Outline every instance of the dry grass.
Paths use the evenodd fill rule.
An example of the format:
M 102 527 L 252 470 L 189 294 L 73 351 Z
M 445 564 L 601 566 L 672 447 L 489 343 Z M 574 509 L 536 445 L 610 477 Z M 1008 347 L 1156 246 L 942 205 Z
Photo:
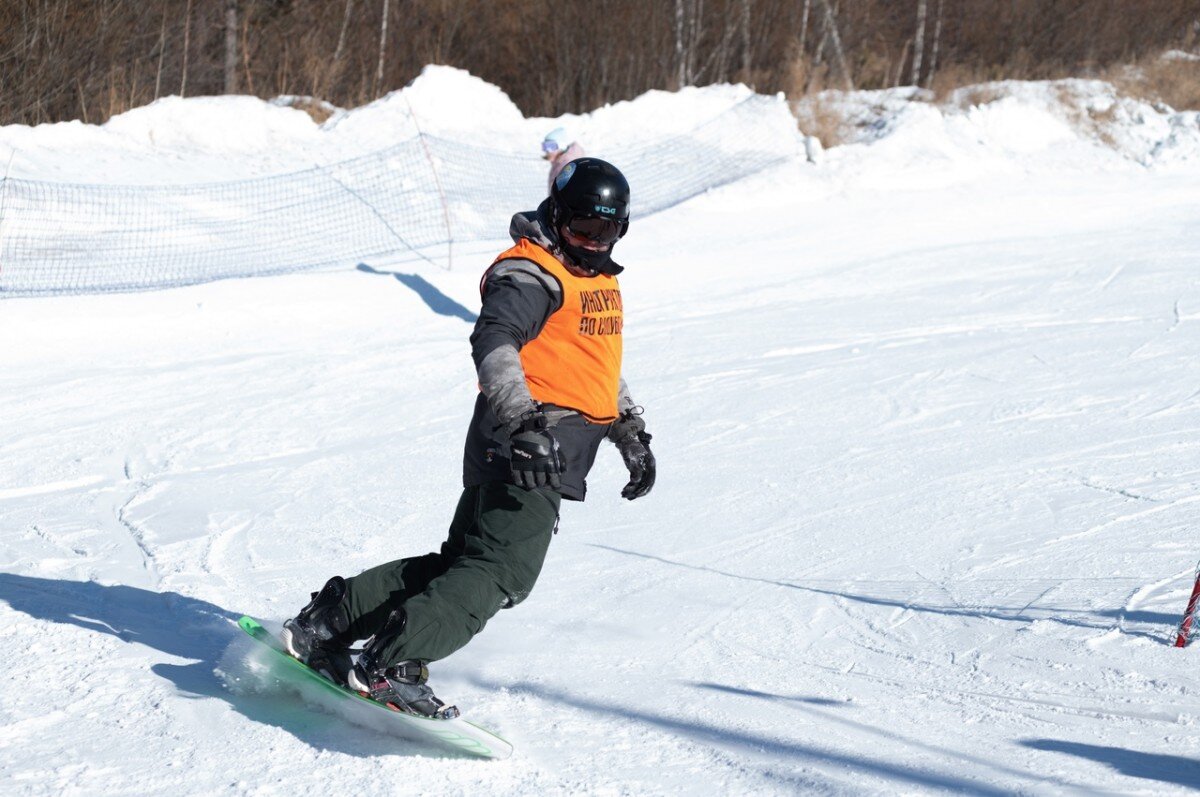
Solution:
M 792 99 L 791 106 L 801 131 L 807 135 L 815 136 L 824 148 L 839 146 L 849 141 L 855 128 L 853 122 L 848 118 L 845 105 L 839 101 L 837 91 L 843 87 L 833 74 L 829 64 L 813 65 L 808 57 L 794 48 L 790 55 L 784 79 L 785 95 Z
M 845 105 L 834 99 L 837 95 L 818 93 L 803 98 L 792 104 L 794 114 L 797 118 L 800 130 L 807 135 L 815 136 L 826 149 L 844 144 L 850 139 L 853 128 L 852 122 L 847 118 Z
M 1178 111 L 1187 110 L 1200 110 L 1200 60 L 1190 60 L 1182 57 L 1172 58 L 1160 56 L 1145 60 L 1133 66 L 1107 70 L 1103 78 L 1115 84 L 1121 93 L 1153 103 L 1162 103 Z
M 1123 122 L 1120 109 L 1120 99 L 1103 108 L 1096 108 L 1070 84 L 1062 83 L 1053 86 L 1053 92 L 1062 112 L 1073 130 L 1098 140 L 1109 148 L 1118 149 L 1117 129 Z
M 941 104 L 951 101 L 952 94 L 957 104 L 963 107 L 974 105 L 985 105 L 998 99 L 1003 95 L 1000 89 L 992 84 L 1004 77 L 995 69 L 985 69 L 956 64 L 939 69 L 929 84 L 933 104 Z
M 943 102 L 949 102 L 952 98 L 956 106 L 964 110 L 973 107 L 988 105 L 1001 99 L 1006 95 L 1004 90 L 998 83 L 983 83 L 979 84 L 961 86 L 947 94 Z
M 321 125 L 335 113 L 337 109 L 328 102 L 305 96 L 288 97 L 285 102 L 280 102 L 280 104 L 303 111 L 309 115 L 317 125 Z
M 1129 100 L 1148 102 L 1162 110 L 1200 110 L 1200 57 L 1178 52 L 1172 57 L 1157 55 L 1133 64 L 1099 70 L 1052 70 L 1026 79 L 1054 80 L 1061 78 L 1082 77 L 1107 81 L 1116 88 L 1116 101 L 1109 105 L 1097 104 L 1080 94 L 1075 86 L 1068 82 L 1053 85 L 1053 90 L 1062 112 L 1073 128 L 1115 149 L 1120 147 L 1118 126 L 1127 123 Z M 827 85 L 829 78 L 827 70 L 815 74 L 797 58 L 789 70 L 788 93 L 793 111 L 803 132 L 817 137 L 826 149 L 853 141 L 861 123 L 862 105 L 843 103 L 835 85 Z M 996 69 L 955 65 L 938 70 L 927 91 L 917 93 L 911 100 L 964 109 L 991 104 L 1007 96 L 1006 88 L 999 81 L 1020 78 L 998 73 Z

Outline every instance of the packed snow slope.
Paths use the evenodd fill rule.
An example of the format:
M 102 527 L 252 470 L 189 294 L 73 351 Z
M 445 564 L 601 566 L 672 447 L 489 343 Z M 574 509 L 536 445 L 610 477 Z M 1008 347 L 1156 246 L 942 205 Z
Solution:
M 1200 649 L 1169 646 L 1200 552 L 1200 392 L 1194 360 L 1200 341 L 1199 175 L 1187 159 L 1149 168 L 1085 136 L 1049 135 L 1018 102 L 1012 128 L 1034 148 L 959 147 L 953 159 L 869 141 L 828 151 L 818 166 L 797 162 L 633 224 L 618 250 L 627 318 L 625 373 L 653 432 L 660 481 L 645 500 L 622 501 L 623 468 L 614 449 L 602 450 L 587 503 L 567 505 L 536 591 L 457 654 L 432 666 L 437 691 L 517 746 L 505 762 L 470 760 L 372 730 L 274 686 L 232 621 L 244 612 L 278 624 L 327 579 L 438 545 L 458 495 L 461 445 L 476 388 L 467 342 L 484 260 L 451 272 L 378 262 L 353 271 L 218 283 L 157 293 L 4 301 L 0 306 L 2 424 L 0 435 L 0 657 L 0 770 L 6 794 L 525 794 L 1194 793 L 1200 789 Z M 686 95 L 637 101 L 686 104 Z

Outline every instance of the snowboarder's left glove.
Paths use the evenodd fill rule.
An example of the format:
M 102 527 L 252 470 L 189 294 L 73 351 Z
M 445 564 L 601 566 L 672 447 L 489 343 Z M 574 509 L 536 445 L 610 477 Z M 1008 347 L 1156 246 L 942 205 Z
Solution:
M 529 489 L 541 487 L 561 489 L 561 473 L 566 469 L 558 442 L 548 428 L 546 417 L 541 411 L 526 413 L 512 429 L 509 438 L 511 474 L 514 485 Z
M 656 462 L 649 446 L 652 436 L 642 430 L 614 441 L 630 473 L 630 480 L 622 490 L 622 497 L 632 501 L 649 493 L 655 483 L 656 473 Z

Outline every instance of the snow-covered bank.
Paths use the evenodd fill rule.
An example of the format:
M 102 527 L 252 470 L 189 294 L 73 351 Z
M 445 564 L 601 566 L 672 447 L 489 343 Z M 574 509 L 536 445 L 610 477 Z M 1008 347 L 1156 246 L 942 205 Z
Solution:
M 753 94 L 743 86 L 716 86 L 673 93 L 652 91 L 635 100 L 606 106 L 589 114 L 552 119 L 526 118 L 500 89 L 453 67 L 428 66 L 412 84 L 362 108 L 338 110 L 320 124 L 301 109 L 248 97 L 169 97 L 117 116 L 100 126 L 77 121 L 31 127 L 19 125 L 0 126 L 0 163 L 7 164 L 9 177 L 83 183 L 129 184 L 209 182 L 296 171 L 312 165 L 331 163 L 380 150 L 421 133 L 537 159 L 541 138 L 553 127 L 564 125 L 591 150 L 638 147 L 685 132 L 718 116 Z
M 431 65 L 410 85 L 368 105 L 350 110 L 335 109 L 322 123 L 284 102 L 267 102 L 249 97 L 169 97 L 120 115 L 101 126 L 72 122 L 31 127 L 13 125 L 0 127 L 0 158 L 12 177 L 70 182 L 128 184 L 206 182 L 288 172 L 378 151 L 420 132 L 504 152 L 535 155 L 542 136 L 552 127 L 563 126 L 589 148 L 613 154 L 683 134 L 721 115 L 753 93 L 744 86 L 718 85 L 672 92 L 655 91 L 581 115 L 527 119 L 501 90 L 458 69 Z M 1200 112 L 1173 109 L 1125 96 L 1110 84 L 1092 79 L 1041 82 L 1006 81 L 962 88 L 937 103 L 930 93 L 909 88 L 852 92 L 830 91 L 793 104 L 805 133 L 821 130 L 839 143 L 820 166 L 834 183 L 872 178 L 881 172 L 903 170 L 905 179 L 919 179 L 922 172 L 961 179 L 1000 171 L 1044 173 L 1065 169 L 1116 169 L 1139 165 L 1160 168 L 1196 168 L 1200 162 Z
M 884 91 L 826 92 L 793 104 L 803 127 L 840 143 L 827 153 L 825 168 L 850 182 L 877 181 L 887 176 L 895 186 L 938 185 L 990 175 L 1125 170 L 1140 166 L 1163 170 L 1200 170 L 1200 112 L 1176 110 L 1125 96 L 1109 83 L 1091 80 L 1063 80 L 1040 82 L 1005 81 L 966 87 L 937 102 L 931 92 L 905 88 Z

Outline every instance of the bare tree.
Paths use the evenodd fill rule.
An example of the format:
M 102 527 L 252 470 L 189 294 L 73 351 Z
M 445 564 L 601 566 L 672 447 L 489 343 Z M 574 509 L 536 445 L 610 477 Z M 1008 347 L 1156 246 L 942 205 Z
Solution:
M 828 0 L 821 0 L 825 12 L 826 24 L 826 35 L 833 46 L 835 57 L 838 63 L 838 68 L 843 78 L 846 89 L 852 91 L 854 87 L 848 67 L 840 35 L 838 31 L 836 15 Z
M 158 46 L 159 48 L 159 55 L 156 73 L 154 96 L 155 101 L 159 98 L 160 94 L 162 73 L 163 71 L 163 62 L 165 54 L 167 9 L 167 5 L 164 0 L 161 28 Z
M 689 40 L 687 49 L 688 73 L 688 85 L 698 83 L 698 75 L 696 65 L 696 58 L 703 33 L 703 12 L 704 0 L 691 0 L 692 5 L 689 32 Z
M 751 73 L 752 64 L 750 28 L 750 0 L 741 0 L 741 17 L 740 22 L 742 61 L 741 67 L 742 79 L 753 88 Z
M 376 93 L 382 92 L 383 88 L 383 82 L 388 21 L 390 8 L 390 0 L 383 0 L 383 5 L 380 29 L 377 69 L 375 79 Z
M 800 43 L 800 54 L 802 58 L 806 49 L 807 31 L 809 22 L 811 6 L 811 0 L 804 0 L 800 33 L 799 41 Z
M 333 58 L 335 70 L 339 66 L 345 47 L 348 30 L 352 16 L 353 10 L 354 0 L 346 0 L 342 24 L 340 30 L 338 40 Z
M 684 0 L 675 0 L 675 49 L 677 68 L 677 87 L 681 88 L 686 85 L 687 67 L 684 40 L 685 27 L 684 23 L 685 17 Z
M 943 17 L 943 6 L 944 0 L 938 0 L 935 25 L 929 69 L 926 78 L 925 84 L 927 88 L 932 85 L 933 76 L 936 71 L 942 31 Z
M 704 9 L 704 0 L 675 0 L 674 13 L 674 41 L 676 61 L 676 82 L 679 87 L 696 84 L 701 73 L 721 54 L 715 51 L 710 53 L 710 57 L 703 67 L 698 67 L 697 58 L 704 33 L 703 23 Z M 725 32 L 731 34 L 731 28 L 727 24 Z M 729 43 L 727 36 L 724 47 Z
M 365 103 L 434 62 L 455 65 L 501 87 L 527 116 L 554 116 L 636 96 L 647 90 L 742 78 L 764 92 L 854 86 L 880 88 L 910 81 L 923 87 L 946 81 L 952 68 L 960 81 L 1008 78 L 1042 79 L 1103 73 L 1109 67 L 1155 58 L 1163 49 L 1196 47 L 1197 0 L 1138 0 L 1138 25 L 1129 25 L 1128 3 L 1087 0 L 954 0 L 673 0 L 605 0 L 603 16 L 586 0 L 506 0 L 465 4 L 460 0 L 131 0 L 0 0 L 0 124 L 38 124 L 86 116 L 94 123 L 165 94 L 202 95 L 233 91 L 268 97 L 277 92 L 314 94 L 346 108 Z M 1155 92 L 1171 91 L 1177 108 L 1194 108 L 1200 101 L 1200 76 L 1175 68 L 1156 77 L 1146 68 Z M 536 30 L 538 47 L 527 45 Z
M 238 26 L 238 0 L 225 0 L 225 28 L 224 75 L 224 94 L 232 94 L 236 92 L 238 59 L 237 54 Z
M 904 68 L 907 62 L 912 45 L 912 40 L 910 37 L 904 44 L 901 49 L 899 59 L 896 66 L 894 79 L 890 80 L 890 85 L 894 87 L 898 87 L 902 84 L 904 72 Z
M 185 13 L 185 22 L 184 33 L 182 75 L 180 89 L 180 97 L 186 96 L 186 86 L 188 74 L 188 65 L 191 23 L 191 18 L 192 0 L 187 0 L 187 5 Z
M 914 36 L 912 68 L 910 75 L 911 86 L 920 86 L 921 69 L 924 50 L 924 35 L 926 26 L 927 0 L 917 0 L 917 24 Z

